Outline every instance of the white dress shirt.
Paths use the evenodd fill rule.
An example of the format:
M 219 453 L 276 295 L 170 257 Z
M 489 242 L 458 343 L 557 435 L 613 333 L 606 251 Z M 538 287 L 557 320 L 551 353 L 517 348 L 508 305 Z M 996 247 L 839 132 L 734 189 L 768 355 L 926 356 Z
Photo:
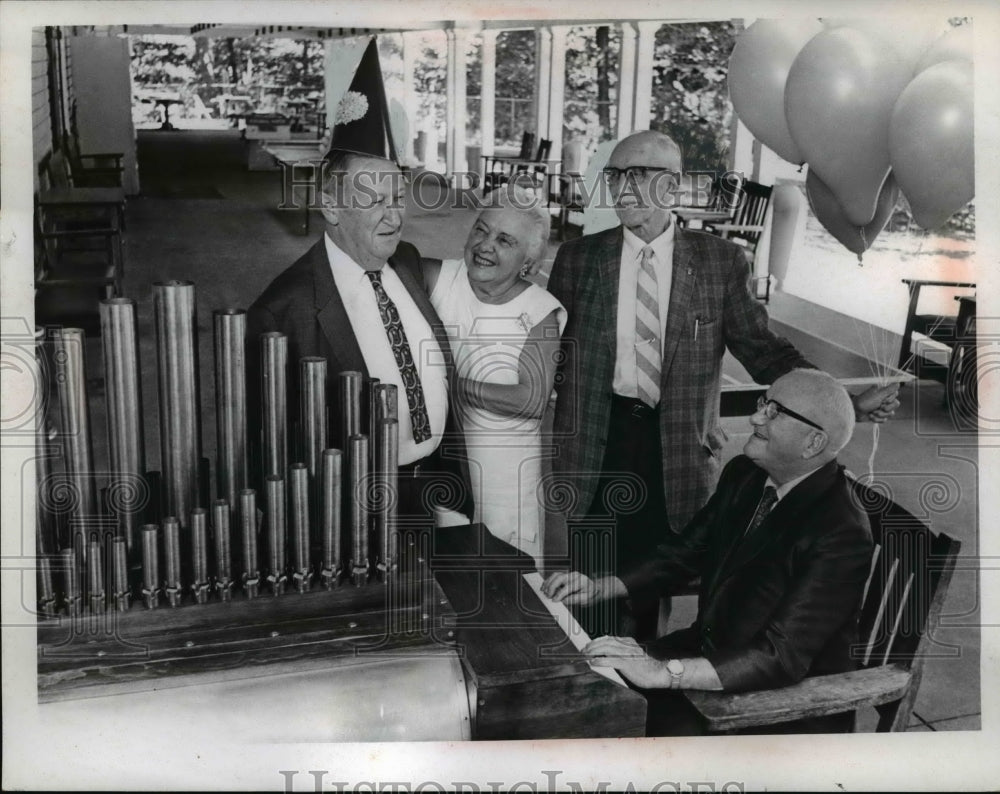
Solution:
M 657 292 L 660 326 L 661 348 L 664 334 L 671 289 L 675 224 L 671 218 L 670 226 L 649 244 L 645 243 L 628 229 L 624 229 L 624 243 L 621 258 L 617 310 L 616 353 L 613 381 L 613 392 L 623 397 L 638 398 L 636 354 L 636 316 L 637 312 L 636 295 L 638 273 L 643 249 L 648 246 L 653 250 L 652 264 L 657 276 Z
M 369 376 L 398 387 L 399 462 L 402 466 L 415 462 L 432 453 L 439 445 L 445 426 L 448 407 L 447 372 L 443 355 L 429 324 L 392 268 L 381 268 L 383 288 L 397 307 L 423 389 L 432 437 L 418 444 L 414 442 L 409 407 L 401 375 L 379 312 L 374 290 L 365 270 L 338 247 L 329 236 L 325 234 L 325 246 L 335 283 L 363 356 Z

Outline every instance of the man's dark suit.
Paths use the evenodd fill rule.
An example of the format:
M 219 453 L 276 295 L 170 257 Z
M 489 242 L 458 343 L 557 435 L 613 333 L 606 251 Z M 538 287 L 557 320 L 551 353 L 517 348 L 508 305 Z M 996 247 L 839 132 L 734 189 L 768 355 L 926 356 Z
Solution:
M 725 691 L 768 689 L 789 685 L 807 676 L 844 672 L 857 667 L 850 652 L 857 639 L 859 608 L 870 567 L 873 544 L 866 515 L 852 501 L 847 479 L 837 461 L 831 461 L 792 488 L 750 535 L 743 537 L 763 491 L 767 474 L 742 454 L 727 464 L 713 497 L 678 536 L 671 536 L 658 547 L 655 559 L 621 576 L 632 598 L 649 598 L 652 593 L 669 594 L 701 576 L 697 619 L 691 627 L 670 634 L 650 644 L 649 653 L 659 659 L 704 656 L 713 664 Z
M 722 358 L 727 347 L 759 383 L 770 383 L 794 368 L 811 366 L 790 344 L 769 331 L 766 310 L 749 294 L 746 255 L 741 247 L 706 233 L 675 229 L 671 291 L 663 347 L 659 425 L 663 459 L 663 486 L 669 525 L 679 531 L 710 496 L 720 467 L 719 456 L 726 437 L 718 425 Z M 554 442 L 559 450 L 554 466 L 557 476 L 566 480 L 576 494 L 571 518 L 587 515 L 595 495 L 607 445 L 616 347 L 618 290 L 623 230 L 619 227 L 562 244 L 554 262 L 547 289 L 567 308 L 568 324 L 562 338 L 563 358 L 556 381 L 558 393 L 554 423 Z M 646 547 L 650 552 L 660 538 L 651 538 Z
M 342 300 L 337 290 L 325 248 L 325 237 L 321 239 L 298 260 L 274 279 L 248 311 L 247 350 L 248 414 L 252 435 L 260 426 L 260 389 L 261 381 L 259 335 L 269 331 L 281 331 L 288 336 L 288 398 L 290 422 L 297 416 L 299 403 L 298 362 L 304 356 L 320 356 L 327 359 L 327 385 L 329 444 L 343 450 L 340 419 L 341 411 L 338 378 L 340 372 L 353 370 L 368 374 L 364 358 Z M 454 367 L 446 334 L 423 288 L 419 254 L 414 246 L 402 241 L 386 265 L 395 271 L 432 329 L 447 366 L 449 384 L 454 380 Z M 449 488 L 459 495 L 452 506 L 472 516 L 471 493 L 463 435 L 453 419 L 455 412 L 449 410 L 445 436 L 439 448 L 444 469 L 454 478 Z M 420 354 L 417 340 L 410 340 L 415 359 Z M 371 333 L 384 334 L 382 327 L 373 327 Z M 290 439 L 296 438 L 290 423 Z

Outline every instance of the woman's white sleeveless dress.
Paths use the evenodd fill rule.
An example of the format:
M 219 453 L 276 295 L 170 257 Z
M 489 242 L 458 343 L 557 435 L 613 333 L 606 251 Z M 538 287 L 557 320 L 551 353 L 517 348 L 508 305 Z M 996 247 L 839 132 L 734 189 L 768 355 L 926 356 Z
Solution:
M 544 511 L 540 488 L 542 454 L 539 418 L 506 416 L 464 405 L 461 416 L 469 455 L 470 473 L 476 507 L 475 521 L 484 523 L 492 533 L 538 560 L 541 556 L 541 529 L 544 525 Z M 566 312 L 557 299 L 544 289 L 533 284 L 506 304 L 497 305 L 480 302 L 469 284 L 466 265 L 463 260 L 445 260 L 430 300 L 446 328 L 459 377 L 476 381 L 512 385 L 518 383 L 518 365 L 522 349 L 531 329 L 555 310 L 560 336 L 566 324 Z

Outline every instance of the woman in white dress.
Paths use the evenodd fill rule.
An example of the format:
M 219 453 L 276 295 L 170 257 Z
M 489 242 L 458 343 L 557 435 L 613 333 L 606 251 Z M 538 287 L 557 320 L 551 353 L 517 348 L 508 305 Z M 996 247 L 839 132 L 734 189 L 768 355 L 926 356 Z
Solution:
M 489 195 L 490 205 L 481 211 L 467 239 L 463 259 L 426 264 L 424 276 L 431 301 L 447 330 L 458 374 L 457 402 L 465 431 L 476 510 L 474 521 L 484 523 L 492 533 L 540 561 L 545 511 L 539 490 L 542 458 L 540 421 L 552 394 L 561 334 L 566 324 L 566 311 L 555 297 L 526 279 L 540 270 L 551 226 L 548 211 L 530 194 L 512 184 Z

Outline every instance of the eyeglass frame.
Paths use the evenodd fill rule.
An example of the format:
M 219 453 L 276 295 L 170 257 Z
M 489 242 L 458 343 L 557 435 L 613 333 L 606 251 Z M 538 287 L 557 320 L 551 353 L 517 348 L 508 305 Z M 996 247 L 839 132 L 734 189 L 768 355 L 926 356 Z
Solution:
M 629 165 L 622 169 L 608 166 L 601 169 L 602 177 L 609 186 L 620 181 L 623 177 L 629 181 L 637 183 L 639 181 L 645 180 L 650 173 L 661 173 L 665 172 L 671 174 L 679 185 L 681 172 L 677 170 L 665 167 L 642 165 Z M 642 169 L 643 173 L 641 178 L 631 173 L 638 169 Z
M 780 414 L 784 414 L 790 417 L 798 420 L 822 432 L 827 432 L 823 427 L 802 415 L 788 408 L 778 401 L 761 394 L 757 401 L 757 412 L 764 411 L 769 421 L 774 419 Z

